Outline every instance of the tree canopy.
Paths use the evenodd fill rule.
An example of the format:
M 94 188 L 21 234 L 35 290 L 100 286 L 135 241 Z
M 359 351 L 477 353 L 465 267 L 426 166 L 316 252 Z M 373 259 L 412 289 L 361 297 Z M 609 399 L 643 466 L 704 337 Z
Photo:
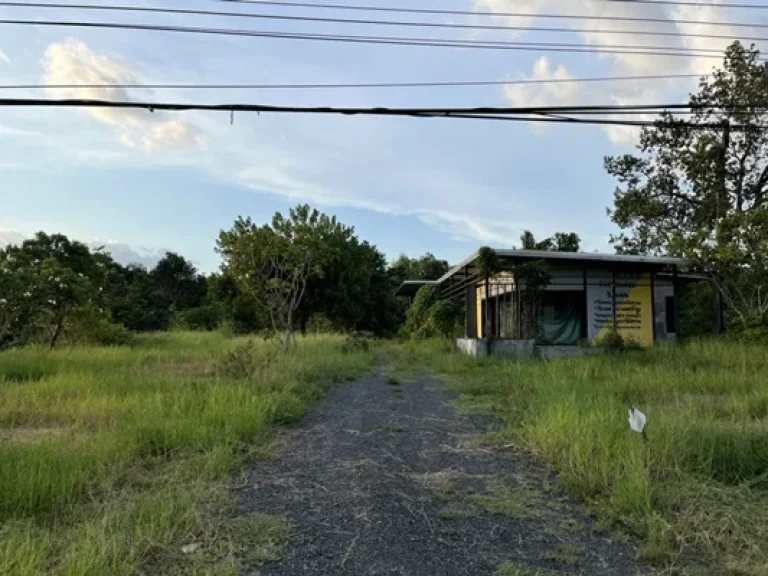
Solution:
M 768 181 L 768 108 L 768 69 L 754 46 L 746 47 L 735 41 L 727 50 L 723 66 L 700 80 L 698 92 L 689 98 L 694 113 L 685 119 L 664 112 L 653 127 L 642 129 L 637 153 L 605 158 L 605 168 L 618 182 L 610 217 L 624 231 L 611 239 L 620 253 L 674 255 L 692 259 L 700 271 L 708 273 L 722 291 L 733 316 L 743 324 L 768 321 Z

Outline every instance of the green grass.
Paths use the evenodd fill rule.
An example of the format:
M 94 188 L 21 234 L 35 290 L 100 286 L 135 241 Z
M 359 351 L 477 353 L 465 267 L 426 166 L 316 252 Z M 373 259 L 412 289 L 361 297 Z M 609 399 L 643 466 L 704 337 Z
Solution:
M 331 336 L 300 339 L 297 350 L 281 355 L 273 343 L 226 337 L 217 333 L 177 333 L 142 336 L 132 348 L 75 348 L 52 351 L 32 348 L 0 352 L 0 575 L 65 574 L 236 574 L 243 558 L 258 563 L 275 556 L 288 528 L 280 518 L 238 517 L 230 490 L 231 476 L 246 460 L 266 453 L 276 426 L 293 422 L 335 382 L 350 379 L 370 369 L 376 359 L 374 351 L 341 352 L 343 338 Z M 186 544 L 198 544 L 194 553 L 179 552 Z
M 760 576 L 768 575 L 768 354 L 764 348 L 711 339 L 617 355 L 581 357 L 547 362 L 536 360 L 473 359 L 452 351 L 445 342 L 409 343 L 387 351 L 393 361 L 405 365 L 420 365 L 439 373 L 462 393 L 462 404 L 468 409 L 491 411 L 503 421 L 500 442 L 513 441 L 553 464 L 569 492 L 586 501 L 598 512 L 605 527 L 627 529 L 642 539 L 642 555 L 663 565 L 701 567 L 705 572 Z M 633 404 L 648 414 L 648 450 L 639 435 L 629 431 L 627 409 Z

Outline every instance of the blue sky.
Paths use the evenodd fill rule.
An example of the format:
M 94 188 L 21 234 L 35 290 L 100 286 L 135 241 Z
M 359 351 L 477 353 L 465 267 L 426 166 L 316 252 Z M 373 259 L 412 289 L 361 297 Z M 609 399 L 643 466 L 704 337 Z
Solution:
M 603 156 L 631 151 L 636 133 L 592 127 L 548 126 L 433 119 L 236 115 L 232 126 L 228 114 L 0 109 L 0 241 L 42 229 L 120 248 L 120 258 L 150 261 L 165 249 L 180 252 L 208 272 L 218 267 L 214 238 L 241 213 L 261 222 L 301 201 L 337 215 L 392 258 L 403 252 L 414 256 L 428 251 L 455 262 L 482 244 L 504 247 L 514 245 L 524 227 L 543 237 L 558 231 L 579 232 L 587 250 L 609 250 L 608 237 L 614 229 L 606 215 L 615 185 L 602 169 Z M 703 72 L 718 61 L 699 59 L 373 46 L 142 32 L 5 26 L 0 37 L 0 83 L 303 83 L 542 79 L 596 76 Z M 13 92 L 13 96 L 71 96 L 157 100 L 353 106 L 451 106 L 651 102 L 680 100 L 693 85 L 680 80 L 613 84 L 576 84 L 411 90 L 243 91 L 100 90 Z M 689 47 L 713 47 L 712 41 L 632 37 L 627 33 L 602 34 L 486 33 L 385 29 L 204 17 L 154 17 L 0 8 L 0 17 L 99 20 L 332 33 L 492 38 L 508 40 L 648 44 L 676 43 Z M 587 0 L 574 9 L 562 0 L 428 0 L 423 7 L 530 12 L 532 18 L 495 18 L 499 23 L 539 25 L 536 13 L 605 14 L 605 1 Z M 307 15 L 302 11 L 201 0 L 186 2 L 156 0 L 134 4 Z M 686 9 L 646 6 L 613 6 L 610 13 L 684 18 Z M 698 20 L 746 19 L 713 3 L 695 14 Z M 670 24 L 666 28 L 695 31 L 698 27 Z M 455 22 L 471 22 L 479 17 L 453 17 Z M 548 20 L 545 24 L 586 25 Z M 391 19 L 417 19 L 392 14 Z

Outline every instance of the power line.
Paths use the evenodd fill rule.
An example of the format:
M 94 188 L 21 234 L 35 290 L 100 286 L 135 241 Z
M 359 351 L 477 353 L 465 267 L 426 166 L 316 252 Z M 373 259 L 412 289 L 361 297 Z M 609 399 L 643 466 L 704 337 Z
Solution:
M 556 14 L 551 13 L 497 12 L 462 10 L 395 7 L 389 7 L 366 5 L 348 5 L 291 1 L 267 0 L 216 0 L 220 2 L 254 5 L 264 5 L 289 8 L 325 9 L 347 11 L 363 11 L 408 14 L 495 17 L 504 17 L 508 18 L 517 17 L 551 19 L 572 19 L 598 21 L 611 21 L 671 24 L 684 24 L 714 26 L 739 27 L 768 28 L 768 24 L 736 22 L 715 22 L 703 20 L 686 20 L 682 19 L 626 16 L 580 15 Z
M 692 49 L 672 47 L 662 48 L 647 46 L 554 43 L 544 42 L 516 42 L 456 40 L 404 37 L 296 33 L 175 26 L 165 25 L 127 24 L 123 23 L 0 19 L 0 24 L 57 27 L 95 28 L 152 31 L 247 37 L 366 44 L 460 48 L 469 49 L 581 53 L 642 55 L 688 57 L 723 59 L 722 51 L 711 49 Z M 758 61 L 767 61 L 764 57 Z
M 0 1 L 0 6 L 11 7 L 103 11 L 215 16 L 299 22 L 328 23 L 352 25 L 370 25 L 377 26 L 472 30 L 478 30 L 588 34 L 616 34 L 684 38 L 697 38 L 752 41 L 768 41 L 767 37 L 739 36 L 732 34 L 716 34 L 642 30 L 629 31 L 612 29 L 526 26 L 517 26 L 486 24 L 462 24 L 454 23 L 381 20 L 354 18 L 344 18 L 284 15 L 210 10 L 145 7 L 118 5 L 58 4 L 42 2 Z
M 124 101 L 93 99 L 66 99 L 0 98 L 0 107 L 67 107 L 128 108 L 149 110 L 182 111 L 198 110 L 205 111 L 247 111 L 264 113 L 323 114 L 358 115 L 449 117 L 456 114 L 495 115 L 548 114 L 594 114 L 617 115 L 636 112 L 653 113 L 664 111 L 725 110 L 733 111 L 759 109 L 768 109 L 768 101 L 764 104 L 723 106 L 703 104 L 677 103 L 657 104 L 602 105 L 535 106 L 523 107 L 503 107 L 489 106 L 467 107 L 351 107 L 295 106 L 227 103 L 223 104 L 175 103 L 162 102 Z
M 710 2 L 696 1 L 670 0 L 600 0 L 600 1 L 612 3 L 624 3 L 654 5 L 684 6 L 701 7 L 711 7 L 715 6 L 719 8 L 736 9 L 753 9 L 764 10 L 768 9 L 768 5 L 762 4 L 748 4 L 744 3 L 720 4 L 714 5 Z
M 622 120 L 614 115 L 643 109 L 647 112 L 664 107 L 669 110 L 680 110 L 704 108 L 687 104 L 612 106 L 586 106 L 530 107 L 506 108 L 496 107 L 458 108 L 400 108 L 298 107 L 245 104 L 186 104 L 154 102 L 71 99 L 56 100 L 44 99 L 18 99 L 0 98 L 0 107 L 93 108 L 142 109 L 150 111 L 202 111 L 247 112 L 287 114 L 309 114 L 330 115 L 462 119 L 494 121 L 559 123 L 590 125 L 635 127 L 659 127 L 658 121 L 640 120 Z M 696 130 L 718 130 L 744 131 L 761 129 L 748 125 L 732 125 L 717 122 L 699 123 L 674 119 L 674 127 Z M 587 114 L 591 111 L 615 116 L 607 118 L 573 118 L 562 114 Z
M 570 83 L 592 83 L 607 82 L 702 78 L 710 75 L 686 74 L 672 74 L 668 75 L 651 75 L 629 76 L 574 78 L 474 81 L 414 82 L 348 83 L 314 84 L 309 83 L 279 84 L 49 84 L 0 84 L 0 90 L 35 89 L 96 89 L 100 88 L 119 89 L 200 89 L 204 90 L 215 89 L 257 89 L 261 90 L 324 89 L 394 88 L 462 87 L 551 84 Z

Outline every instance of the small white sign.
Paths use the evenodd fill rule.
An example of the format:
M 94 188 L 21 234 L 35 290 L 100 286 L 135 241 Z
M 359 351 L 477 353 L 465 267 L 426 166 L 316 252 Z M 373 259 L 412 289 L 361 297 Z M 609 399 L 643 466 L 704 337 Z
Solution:
M 629 424 L 632 430 L 638 433 L 643 434 L 647 423 L 646 415 L 636 408 L 632 406 L 629 410 Z

